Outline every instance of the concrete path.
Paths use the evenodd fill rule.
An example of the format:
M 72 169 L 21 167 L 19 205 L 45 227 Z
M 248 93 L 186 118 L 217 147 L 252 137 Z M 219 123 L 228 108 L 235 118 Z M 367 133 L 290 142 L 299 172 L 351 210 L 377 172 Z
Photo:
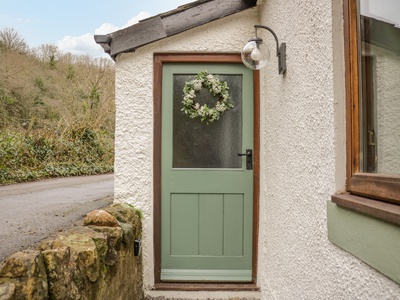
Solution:
M 43 180 L 42 181 L 4 186 L 0 186 L 0 265 L 6 257 L 15 252 L 37 246 L 41 240 L 55 233 L 72 225 L 90 211 L 109 205 L 113 201 L 114 183 L 114 178 L 113 174 Z

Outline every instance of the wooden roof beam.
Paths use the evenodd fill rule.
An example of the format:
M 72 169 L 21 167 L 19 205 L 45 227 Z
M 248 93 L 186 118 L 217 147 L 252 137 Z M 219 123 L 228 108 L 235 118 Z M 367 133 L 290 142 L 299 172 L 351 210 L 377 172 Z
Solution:
M 106 35 L 94 35 L 96 43 L 102 46 L 105 52 L 109 54 L 114 59 L 118 54 L 126 52 L 131 52 L 140 47 L 153 42 L 185 31 L 208 23 L 221 18 L 253 7 L 257 5 L 257 0 L 198 0 L 179 7 L 177 9 L 143 20 L 138 23 L 128 27 Z

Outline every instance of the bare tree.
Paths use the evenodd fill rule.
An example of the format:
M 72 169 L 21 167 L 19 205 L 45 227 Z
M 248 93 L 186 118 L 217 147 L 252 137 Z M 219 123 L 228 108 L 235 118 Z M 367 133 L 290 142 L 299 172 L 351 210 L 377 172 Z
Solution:
M 49 62 L 53 59 L 54 60 L 58 60 L 58 59 L 61 55 L 59 50 L 57 46 L 52 44 L 43 44 L 38 47 L 34 49 L 35 56 L 41 61 L 44 62 Z
M 0 30 L 0 48 L 5 49 L 3 50 L 10 51 L 8 50 L 14 51 L 27 52 L 29 47 L 23 38 L 15 29 L 6 27 L 4 29 Z

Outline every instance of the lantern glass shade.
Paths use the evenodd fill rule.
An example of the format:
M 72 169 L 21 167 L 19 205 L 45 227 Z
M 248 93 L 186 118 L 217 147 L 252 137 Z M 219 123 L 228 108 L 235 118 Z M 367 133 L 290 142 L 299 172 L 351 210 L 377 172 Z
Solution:
M 260 41 L 250 40 L 244 47 L 241 53 L 242 60 L 245 65 L 249 68 L 251 69 L 258 70 L 266 66 L 268 61 L 270 57 L 270 53 L 268 48 Z

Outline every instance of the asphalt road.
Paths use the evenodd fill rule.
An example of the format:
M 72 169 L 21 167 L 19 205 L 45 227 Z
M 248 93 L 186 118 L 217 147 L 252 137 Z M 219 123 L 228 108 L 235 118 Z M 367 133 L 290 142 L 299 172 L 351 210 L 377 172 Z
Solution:
M 6 257 L 15 252 L 26 249 L 36 247 L 42 240 L 59 231 L 71 226 L 89 212 L 109 205 L 113 201 L 114 183 L 114 178 L 113 174 L 43 180 L 41 181 L 4 186 L 0 186 L 0 266 Z

